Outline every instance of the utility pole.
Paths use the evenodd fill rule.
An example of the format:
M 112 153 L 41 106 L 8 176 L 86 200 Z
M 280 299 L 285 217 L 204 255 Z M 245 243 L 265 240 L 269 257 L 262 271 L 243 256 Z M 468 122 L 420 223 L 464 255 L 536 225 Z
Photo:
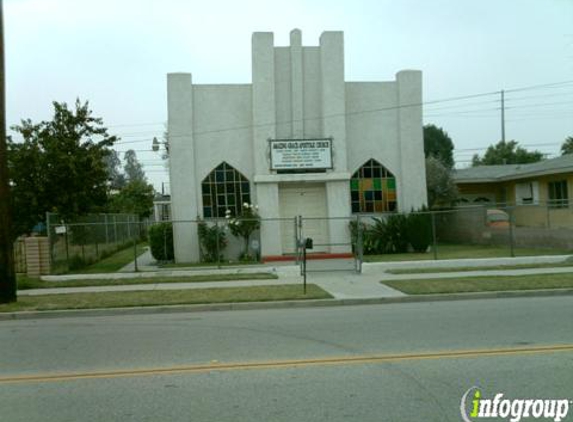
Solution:
M 501 139 L 505 144 L 505 114 L 504 95 L 504 90 L 501 90 Z
M 12 223 L 11 218 L 11 205 L 8 174 L 6 130 L 5 89 L 5 75 L 4 54 L 5 50 L 4 46 L 3 5 L 2 0 L 0 0 L 0 303 L 7 303 L 16 301 L 16 283 L 13 252 Z

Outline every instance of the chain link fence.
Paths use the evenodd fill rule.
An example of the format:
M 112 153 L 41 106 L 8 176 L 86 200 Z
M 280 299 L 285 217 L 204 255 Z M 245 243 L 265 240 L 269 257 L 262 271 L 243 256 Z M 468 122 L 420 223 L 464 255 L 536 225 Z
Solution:
M 462 207 L 446 210 L 437 210 L 407 213 L 389 214 L 376 217 L 361 217 L 359 226 L 362 233 L 362 246 L 366 261 L 387 261 L 410 260 L 488 258 L 561 254 L 566 255 L 573 253 L 573 208 L 559 204 L 550 203 L 544 204 L 537 203 L 529 205 L 483 205 Z M 418 247 L 414 247 L 412 240 L 419 243 Z
M 47 233 L 49 241 L 51 268 L 51 273 L 60 273 L 79 269 L 109 256 L 115 252 L 131 245 L 147 234 L 143 223 L 139 222 L 137 214 L 89 214 L 71 222 L 64 221 L 57 213 L 47 213 Z
M 117 214 L 104 214 L 88 216 L 82 222 L 65 223 L 54 214 L 48 214 L 48 231 L 53 274 L 76 269 L 105 257 L 120 249 L 133 245 L 148 234 L 152 254 L 155 260 L 168 265 L 185 266 L 200 263 L 217 267 L 271 262 L 275 265 L 301 264 L 303 239 L 313 238 L 313 249 L 307 249 L 307 271 L 361 271 L 363 262 L 507 257 L 573 253 L 573 209 L 563 204 L 516 205 L 458 207 L 454 209 L 372 215 L 357 215 L 341 218 L 308 218 L 303 216 L 269 219 L 240 219 L 240 227 L 233 227 L 233 220 L 219 219 L 139 223 L 135 215 Z M 172 264 L 175 259 L 174 243 L 178 245 L 180 251 L 193 250 L 192 259 Z

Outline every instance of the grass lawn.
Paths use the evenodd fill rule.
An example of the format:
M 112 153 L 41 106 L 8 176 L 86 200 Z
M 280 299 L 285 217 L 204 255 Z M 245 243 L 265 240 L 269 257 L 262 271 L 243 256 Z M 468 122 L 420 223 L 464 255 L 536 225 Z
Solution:
M 510 257 L 510 251 L 509 246 L 466 245 L 458 244 L 438 244 L 437 249 L 437 259 L 487 258 L 504 257 Z M 434 260 L 433 252 L 425 253 L 410 253 L 398 254 L 364 255 L 364 262 L 389 262 L 419 260 Z M 515 256 L 563 255 L 573 254 L 572 250 L 558 249 L 530 248 L 514 248 Z
M 207 289 L 172 290 L 167 291 L 110 292 L 29 296 L 21 296 L 16 303 L 0 305 L 0 312 L 70 309 L 85 309 L 131 307 L 186 304 L 232 303 L 241 302 L 253 302 L 332 298 L 329 294 L 315 285 L 309 284 L 307 288 L 307 295 L 303 294 L 302 286 L 294 285 L 261 286 Z
M 385 281 L 382 283 L 405 293 L 414 295 L 421 294 L 455 293 L 524 290 L 573 288 L 573 273 L 566 273 L 564 274 L 539 274 L 523 276 L 488 276 L 441 279 L 415 280 L 399 280 Z
M 70 274 L 83 274 L 106 273 L 116 272 L 126 265 L 134 261 L 134 248 L 132 246 L 121 250 L 108 257 L 88 266 L 77 270 L 69 271 Z M 137 245 L 136 255 L 139 256 L 145 252 L 146 243 L 141 243 Z
M 113 279 L 72 280 L 64 281 L 44 281 L 37 278 L 31 278 L 19 276 L 17 280 L 19 290 L 46 288 L 78 287 L 95 286 L 108 286 L 119 285 L 142 284 L 174 283 L 191 282 L 237 281 L 242 280 L 267 280 L 279 278 L 275 274 L 267 273 L 253 273 L 251 274 L 224 274 L 202 275 L 195 275 L 183 277 L 168 277 Z
M 570 267 L 573 271 L 573 261 L 568 260 L 564 262 L 554 263 L 523 264 L 490 266 L 470 267 L 458 267 L 436 268 L 407 268 L 389 269 L 384 272 L 394 274 L 416 274 L 437 273 L 460 272 L 474 271 L 491 270 L 503 270 L 522 269 L 543 268 Z

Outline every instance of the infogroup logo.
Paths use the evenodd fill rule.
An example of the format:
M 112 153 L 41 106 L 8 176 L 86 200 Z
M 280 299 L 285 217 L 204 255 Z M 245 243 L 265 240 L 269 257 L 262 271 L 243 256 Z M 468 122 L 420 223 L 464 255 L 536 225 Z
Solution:
M 466 391 L 462 397 L 461 401 L 460 410 L 462 418 L 465 422 L 473 422 L 481 418 L 496 418 L 509 419 L 510 422 L 518 422 L 525 418 L 542 419 L 552 420 L 555 422 L 560 422 L 566 417 L 573 402 L 569 399 L 510 399 L 504 398 L 504 393 L 497 393 L 491 398 L 484 398 L 479 387 L 474 386 Z

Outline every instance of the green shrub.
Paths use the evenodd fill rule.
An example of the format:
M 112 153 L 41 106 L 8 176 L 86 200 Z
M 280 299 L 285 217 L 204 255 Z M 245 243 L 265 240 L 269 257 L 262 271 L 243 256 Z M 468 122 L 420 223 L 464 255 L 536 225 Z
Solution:
M 251 255 L 249 249 L 249 241 L 252 234 L 260 228 L 260 217 L 258 213 L 258 206 L 244 202 L 241 213 L 239 216 L 232 217 L 230 209 L 226 210 L 226 218 L 228 222 L 228 226 L 233 236 L 238 237 L 242 237 L 244 242 L 244 249 L 239 258 L 240 261 L 251 260 L 255 260 L 254 255 Z M 249 257 L 247 259 L 243 257 Z
M 353 252 L 357 252 L 358 232 L 358 227 L 360 227 L 361 233 L 362 243 L 363 249 L 362 251 L 364 255 L 370 255 L 378 253 L 376 247 L 377 243 L 375 240 L 374 232 L 371 226 L 361 221 L 358 226 L 357 221 L 350 221 L 349 225 L 351 236 L 351 240 L 352 248 Z
M 88 266 L 92 264 L 94 260 L 84 259 L 82 256 L 78 255 L 74 255 L 69 259 L 68 266 L 68 270 L 70 271 L 74 271 L 79 270 Z
M 174 258 L 173 235 L 173 228 L 171 223 L 159 223 L 151 226 L 148 231 L 149 243 L 152 256 L 159 261 L 172 261 Z
M 218 262 L 223 259 L 222 254 L 223 251 L 227 245 L 228 241 L 227 240 L 224 226 L 213 225 L 209 226 L 206 222 L 202 220 L 198 222 L 198 233 L 201 251 L 201 260 L 204 262 Z
M 408 247 L 408 243 L 406 235 L 407 220 L 405 216 L 400 214 L 390 215 L 385 218 L 377 218 L 373 217 L 374 223 L 372 227 L 367 231 L 364 237 L 365 243 L 365 249 L 368 248 L 375 254 L 387 254 L 407 252 Z
M 426 252 L 429 246 L 432 242 L 432 230 L 431 215 L 427 213 L 427 208 L 424 207 L 417 212 L 413 212 L 408 215 L 407 222 L 407 239 L 415 252 Z

